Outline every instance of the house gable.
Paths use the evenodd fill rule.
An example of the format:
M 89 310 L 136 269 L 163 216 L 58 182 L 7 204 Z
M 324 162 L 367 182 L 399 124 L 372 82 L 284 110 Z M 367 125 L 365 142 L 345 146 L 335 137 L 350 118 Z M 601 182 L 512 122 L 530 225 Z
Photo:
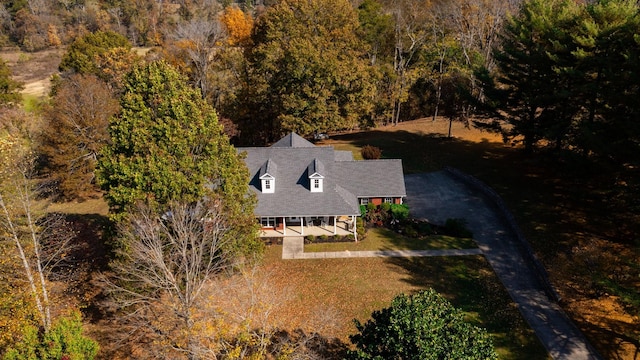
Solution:
M 273 147 L 288 147 L 292 148 L 307 147 L 315 147 L 315 145 L 302 137 L 292 132 L 275 143 L 270 146 Z

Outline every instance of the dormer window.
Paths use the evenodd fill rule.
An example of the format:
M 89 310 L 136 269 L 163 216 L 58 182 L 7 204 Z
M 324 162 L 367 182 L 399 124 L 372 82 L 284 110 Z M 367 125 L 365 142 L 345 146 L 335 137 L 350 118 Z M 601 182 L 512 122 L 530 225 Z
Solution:
M 311 192 L 323 192 L 323 178 L 321 177 L 312 177 L 311 179 L 310 177 L 311 187 Z
M 308 167 L 307 172 L 308 172 L 310 192 L 323 192 L 324 167 L 322 163 L 318 159 L 314 159 Z
M 274 193 L 275 189 L 275 178 L 274 178 L 268 174 L 266 174 L 266 176 L 261 177 L 261 187 L 262 193 Z
M 261 182 L 261 189 L 262 193 L 274 193 L 275 191 L 276 164 L 270 159 L 260 168 L 260 174 L 259 178 Z

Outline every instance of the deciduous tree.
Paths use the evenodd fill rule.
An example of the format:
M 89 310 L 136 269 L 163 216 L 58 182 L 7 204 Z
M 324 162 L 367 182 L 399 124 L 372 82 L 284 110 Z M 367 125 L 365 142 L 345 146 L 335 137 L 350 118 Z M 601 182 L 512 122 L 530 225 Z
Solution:
M 409 96 L 409 91 L 414 82 L 419 78 L 421 69 L 418 65 L 418 56 L 427 42 L 436 36 L 432 33 L 435 22 L 431 12 L 431 2 L 427 0 L 417 1 L 403 0 L 389 2 L 388 10 L 392 12 L 394 21 L 394 46 L 393 67 L 395 76 L 393 80 L 391 104 L 393 110 L 390 122 L 396 125 L 400 120 L 400 114 L 402 106 L 407 100 Z
M 189 74 L 195 84 L 200 90 L 203 97 L 207 98 L 211 89 L 211 85 L 209 81 L 209 73 L 212 66 L 212 61 L 217 50 L 222 46 L 222 42 L 226 35 L 225 29 L 219 20 L 197 19 L 192 19 L 191 21 L 178 25 L 172 36 L 173 40 L 182 44 L 182 48 L 187 56 L 186 64 L 191 68 Z
M 248 46 L 251 40 L 251 33 L 253 29 L 254 21 L 253 17 L 236 6 L 227 6 L 220 17 L 222 24 L 224 24 L 228 34 L 227 43 L 232 46 Z
M 287 0 L 271 7 L 257 20 L 253 37 L 253 46 L 248 53 L 248 76 L 242 93 L 238 98 L 246 101 L 238 107 L 246 113 L 237 113 L 244 119 L 241 123 L 242 137 L 254 132 L 257 141 L 268 142 L 275 141 L 283 132 L 294 131 L 302 135 L 341 129 L 351 129 L 359 125 L 360 121 L 367 116 L 372 109 L 371 101 L 373 88 L 369 78 L 371 70 L 366 57 L 365 46 L 356 36 L 358 25 L 357 15 L 349 2 L 344 0 L 333 0 L 325 1 Z
M 50 104 L 46 109 L 44 116 L 46 120 L 43 131 L 40 150 L 44 155 L 46 160 L 45 165 L 51 177 L 57 182 L 59 193 L 63 198 L 70 199 L 82 198 L 93 195 L 98 188 L 95 179 L 95 169 L 98 156 L 103 146 L 108 143 L 109 137 L 107 129 L 110 117 L 118 111 L 118 103 L 108 86 L 93 75 L 85 75 L 75 74 L 61 82 Z
M 54 304 L 50 296 L 48 280 L 53 270 L 64 261 L 74 235 L 65 229 L 60 217 L 46 213 L 44 207 L 46 202 L 38 191 L 37 182 L 32 176 L 34 172 L 34 158 L 29 150 L 29 144 L 25 139 L 9 134 L 0 138 L 0 246 L 3 251 L 3 266 L 1 270 L 15 270 L 11 280 L 16 285 L 15 292 L 8 302 L 2 304 L 3 313 L 5 309 L 16 310 L 11 314 L 14 318 L 11 324 L 21 324 L 20 328 L 10 327 L 17 331 L 12 339 L 0 338 L 4 344 L 12 347 L 15 351 L 6 353 L 9 359 L 48 358 L 41 351 L 57 351 L 51 346 L 63 346 L 64 340 L 58 341 L 62 335 L 58 334 L 51 314 Z M 83 341 L 92 342 L 74 335 L 74 340 Z M 20 279 L 26 286 L 22 287 L 16 278 Z M 25 308 L 12 308 L 21 305 Z M 29 296 L 22 296 L 22 291 Z M 4 314 L 0 314 L 4 320 Z
M 229 249 L 229 230 L 234 226 L 234 219 L 225 213 L 219 196 L 190 204 L 174 201 L 166 207 L 167 213 L 161 214 L 147 206 L 140 206 L 133 211 L 127 222 L 120 224 L 120 236 L 124 237 L 128 248 L 119 250 L 119 260 L 112 265 L 114 276 L 106 279 L 106 290 L 110 294 L 113 306 L 126 311 L 130 317 L 124 321 L 135 331 L 147 334 L 155 345 L 153 349 L 146 349 L 147 354 L 155 352 L 160 356 L 173 358 L 177 356 L 195 359 L 222 352 L 225 337 L 232 332 L 226 323 L 220 320 L 224 313 L 230 313 L 235 309 L 221 309 L 216 296 L 212 296 L 216 278 L 224 278 L 232 274 L 239 260 Z

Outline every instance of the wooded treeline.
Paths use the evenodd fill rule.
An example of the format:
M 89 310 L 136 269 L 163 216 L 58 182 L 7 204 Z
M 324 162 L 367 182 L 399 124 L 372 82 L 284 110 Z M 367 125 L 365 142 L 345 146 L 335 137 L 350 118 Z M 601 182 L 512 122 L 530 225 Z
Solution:
M 522 142 L 527 150 L 543 145 L 628 161 L 638 146 L 637 108 L 639 53 L 638 3 L 618 0 L 579 4 L 572 1 L 548 0 L 521 2 L 501 2 L 482 0 L 417 1 L 395 0 L 262 1 L 258 2 L 204 1 L 74 2 L 26 1 L 5 1 L 0 9 L 3 42 L 32 50 L 68 43 L 78 54 L 65 57 L 60 69 L 87 73 L 96 69 L 73 68 L 72 60 L 89 51 L 77 41 L 97 31 L 114 31 L 133 45 L 154 47 L 146 57 L 153 59 L 163 58 L 186 75 L 218 112 L 229 134 L 239 143 L 253 145 L 267 144 L 290 130 L 309 137 L 312 133 L 371 127 L 420 117 L 444 115 L 452 121 L 468 121 L 473 117 L 490 118 L 475 123 L 503 133 L 506 139 Z M 91 65 L 106 70 L 118 64 L 111 55 L 102 59 L 110 63 Z M 94 63 L 90 55 L 83 62 Z
M 1 38 L 5 45 L 15 44 L 29 51 L 72 43 L 85 35 L 99 31 L 112 31 L 125 37 L 133 46 L 153 46 L 152 56 L 163 58 L 189 76 L 192 82 L 223 117 L 231 120 L 241 131 L 240 141 L 244 143 L 270 142 L 291 129 L 307 136 L 313 133 L 370 126 L 441 113 L 458 117 L 469 114 L 469 106 L 457 104 L 460 96 L 453 93 L 460 85 L 478 94 L 478 84 L 472 75 L 477 66 L 492 67 L 491 47 L 510 5 L 481 0 L 434 3 L 427 1 L 366 1 L 362 2 L 332 1 L 249 2 L 237 4 L 214 1 L 65 2 L 41 0 L 4 2 L 0 10 L 2 22 Z M 69 69 L 63 60 L 62 70 Z

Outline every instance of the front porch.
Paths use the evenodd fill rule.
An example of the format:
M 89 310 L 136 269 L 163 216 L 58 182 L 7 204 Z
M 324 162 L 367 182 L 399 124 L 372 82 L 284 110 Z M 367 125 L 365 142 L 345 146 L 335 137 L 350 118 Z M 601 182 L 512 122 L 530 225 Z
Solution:
M 340 217 L 334 216 L 333 217 L 301 218 L 299 222 L 287 222 L 287 218 L 275 218 L 273 226 L 265 226 L 265 218 L 261 219 L 263 226 L 260 232 L 260 237 L 288 237 L 290 236 L 297 237 L 310 235 L 315 236 L 342 236 L 353 235 L 356 240 L 355 216 L 344 216 Z M 270 225 L 267 219 L 267 225 Z

